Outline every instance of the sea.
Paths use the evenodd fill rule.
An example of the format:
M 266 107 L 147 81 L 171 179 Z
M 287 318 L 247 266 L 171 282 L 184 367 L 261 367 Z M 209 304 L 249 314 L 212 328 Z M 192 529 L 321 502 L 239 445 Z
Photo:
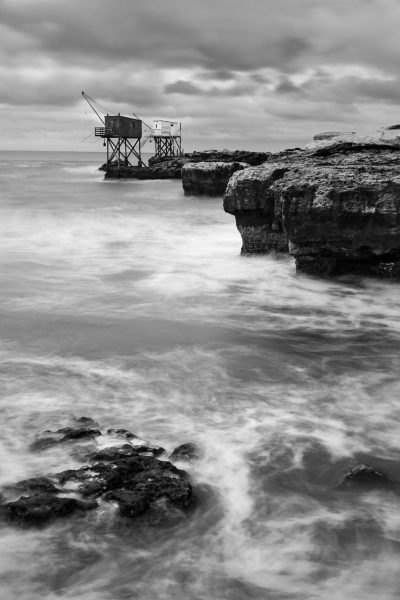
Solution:
M 240 256 L 241 240 L 232 216 L 224 213 L 221 198 L 185 197 L 179 180 L 145 181 L 125 180 L 105 181 L 99 168 L 103 154 L 56 152 L 0 152 L 0 488 L 27 478 L 81 466 L 67 444 L 37 454 L 29 449 L 38 431 L 61 428 L 74 417 L 92 417 L 104 429 L 122 427 L 166 449 L 166 458 L 178 444 L 193 442 L 202 450 L 199 461 L 175 463 L 189 473 L 197 498 L 196 507 L 171 524 L 147 525 L 140 517 L 122 525 L 115 512 L 106 509 L 59 520 L 41 528 L 21 528 L 0 524 L 0 597 L 6 600 L 377 600 L 400 598 L 400 496 L 391 491 L 341 491 L 336 488 L 344 475 L 357 464 L 369 464 L 400 480 L 400 297 L 398 284 L 388 281 L 349 277 L 330 281 L 297 274 L 291 257 Z

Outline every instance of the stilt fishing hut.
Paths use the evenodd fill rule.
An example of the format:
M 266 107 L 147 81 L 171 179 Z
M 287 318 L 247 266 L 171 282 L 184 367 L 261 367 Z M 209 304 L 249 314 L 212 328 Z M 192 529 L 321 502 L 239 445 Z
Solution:
M 103 139 L 107 150 L 106 172 L 117 171 L 119 177 L 121 168 L 126 173 L 126 169 L 136 167 L 133 162 L 137 162 L 137 168 L 145 167 L 141 154 L 143 148 L 149 139 L 154 139 L 155 145 L 155 157 L 173 157 L 182 156 L 182 132 L 181 123 L 165 120 L 155 120 L 151 127 L 133 113 L 134 118 L 118 114 L 111 114 L 95 100 L 82 91 L 82 95 L 99 119 L 102 125 L 95 127 L 94 135 Z M 143 125 L 145 129 L 145 136 L 143 137 Z
M 152 132 L 155 144 L 155 156 L 157 157 L 182 156 L 182 150 L 181 123 L 163 120 L 155 120 L 153 123 L 153 128 Z
M 138 118 L 133 118 L 120 115 L 119 113 L 115 115 L 100 115 L 101 107 L 90 97 L 86 93 L 82 91 L 82 95 L 99 118 L 103 125 L 102 127 L 95 127 L 95 136 L 100 137 L 104 140 L 104 144 L 107 148 L 107 167 L 117 165 L 118 169 L 122 167 L 133 167 L 136 158 L 138 167 L 144 166 L 141 156 L 142 120 Z
M 141 155 L 142 121 L 134 118 L 119 115 L 106 115 L 104 119 L 104 127 L 95 127 L 95 136 L 103 138 L 107 147 L 107 164 L 117 163 L 118 167 L 123 166 L 125 167 L 134 166 L 132 162 L 137 159 L 137 166 L 144 166 Z

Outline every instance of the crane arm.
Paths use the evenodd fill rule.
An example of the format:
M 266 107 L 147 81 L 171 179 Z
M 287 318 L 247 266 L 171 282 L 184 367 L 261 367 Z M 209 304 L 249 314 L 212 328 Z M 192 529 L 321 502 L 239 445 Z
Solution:
M 100 116 L 95 107 L 93 103 L 94 102 L 92 98 L 89 96 L 83 91 L 82 90 L 82 95 L 92 109 L 95 113 L 102 123 L 104 126 L 105 124 L 105 120 Z

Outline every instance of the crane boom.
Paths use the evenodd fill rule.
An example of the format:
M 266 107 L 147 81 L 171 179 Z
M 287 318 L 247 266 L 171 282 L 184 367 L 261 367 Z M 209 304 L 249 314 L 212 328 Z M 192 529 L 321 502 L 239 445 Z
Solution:
M 92 98 L 89 96 L 83 91 L 82 90 L 82 95 L 87 102 L 98 117 L 104 126 L 105 124 L 105 120 L 100 116 L 95 107 L 93 103 L 94 102 Z

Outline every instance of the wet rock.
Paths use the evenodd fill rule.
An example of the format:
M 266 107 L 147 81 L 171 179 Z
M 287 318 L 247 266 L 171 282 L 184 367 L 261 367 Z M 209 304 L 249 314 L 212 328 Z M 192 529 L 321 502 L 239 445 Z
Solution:
M 37 477 L 23 480 L 5 488 L 9 501 L 18 493 L 25 493 L 18 500 L 5 502 L 4 495 L 0 497 L 0 516 L 5 520 L 19 524 L 32 525 L 44 524 L 57 518 L 70 515 L 80 510 L 85 511 L 97 507 L 95 499 L 103 496 L 105 500 L 117 502 L 122 515 L 137 516 L 150 509 L 156 523 L 162 520 L 162 514 L 172 514 L 174 510 L 181 510 L 189 506 L 193 498 L 192 488 L 186 472 L 178 469 L 170 462 L 157 459 L 156 456 L 166 451 L 161 447 L 148 445 L 125 429 L 109 429 L 107 433 L 131 441 L 117 447 L 113 446 L 93 452 L 86 456 L 94 464 L 86 464 L 77 469 L 69 469 L 47 477 Z M 93 429 L 94 422 L 87 418 L 79 420 L 80 427 L 67 427 L 54 431 L 46 431 L 39 435 L 36 441 L 40 449 L 66 441 L 85 439 L 93 439 L 101 434 L 99 429 Z
M 108 447 L 98 451 L 90 453 L 87 457 L 88 460 L 96 462 L 113 462 L 117 461 L 122 458 L 126 458 L 136 456 L 140 453 L 130 444 L 124 444 L 123 446 L 117 447 Z
M 148 453 L 154 456 L 159 456 L 166 452 L 164 448 L 159 446 L 155 446 L 139 445 L 133 444 L 133 448 L 137 453 L 141 454 Z
M 98 496 L 110 490 L 122 487 L 130 486 L 130 482 L 134 481 L 137 474 L 142 473 L 168 470 L 172 473 L 178 475 L 187 476 L 184 472 L 179 470 L 170 463 L 166 461 L 161 461 L 151 456 L 138 455 L 125 458 L 112 462 L 106 464 L 101 462 L 75 470 L 69 470 L 53 475 L 62 485 L 72 481 L 79 484 L 77 490 L 84 496 Z
M 87 427 L 77 428 L 66 427 L 66 428 L 59 429 L 57 433 L 61 433 L 65 435 L 64 436 L 61 441 L 70 440 L 80 439 L 85 438 L 92 438 L 102 435 L 100 430 Z
M 1 510 L 2 517 L 9 521 L 22 525 L 39 525 L 47 523 L 55 519 L 68 516 L 78 511 L 86 511 L 97 507 L 97 502 L 83 502 L 73 498 L 60 497 L 42 493 L 44 494 L 37 494 L 27 497 L 23 495 L 19 500 L 2 505 Z
M 44 493 L 49 494 L 55 494 L 60 491 L 52 482 L 49 478 L 45 477 L 36 477 L 20 481 L 15 484 L 6 487 L 9 490 L 14 490 L 18 492 L 24 492 L 30 494 Z
M 351 273 L 396 278 L 400 278 L 400 144 L 357 137 L 349 141 L 339 136 L 326 141 L 316 142 L 317 146 L 303 151 L 276 153 L 261 167 L 248 169 L 235 173 L 229 181 L 224 198 L 224 210 L 234 215 L 243 241 L 242 254 L 280 252 L 287 248 L 296 261 L 297 271 L 316 275 L 331 276 Z
M 198 162 L 194 163 L 187 163 L 182 168 L 182 183 L 185 195 L 192 195 L 223 196 L 228 182 L 233 173 L 239 170 L 242 170 L 249 166 L 248 164 L 239 162 Z
M 168 178 L 180 179 L 183 166 L 188 163 L 209 162 L 238 163 L 243 162 L 253 166 L 259 165 L 266 161 L 271 154 L 268 152 L 256 152 L 241 150 L 230 151 L 231 150 L 214 150 L 196 151 L 192 153 L 186 153 L 182 156 L 168 157 L 151 157 L 148 162 L 148 167 L 118 167 L 117 163 L 108 166 L 104 164 L 99 168 L 105 172 L 105 178 L 132 178 L 144 180 L 151 179 L 170 179 Z
M 344 490 L 361 489 L 366 490 L 383 489 L 400 490 L 400 484 L 391 480 L 382 472 L 369 465 L 362 464 L 355 467 L 348 473 L 343 478 L 337 489 Z
M 96 437 L 101 435 L 101 430 L 84 426 L 75 428 L 71 427 L 67 427 L 54 431 L 47 430 L 39 434 L 31 445 L 30 448 L 35 451 L 39 451 L 44 450 L 58 444 L 74 440 L 93 439 Z
M 150 446 L 140 445 L 134 446 L 130 444 L 124 444 L 123 446 L 117 447 L 109 447 L 96 452 L 91 453 L 87 457 L 89 460 L 97 462 L 115 462 L 122 458 L 127 458 L 136 456 L 140 454 L 148 453 L 154 456 L 158 456 L 166 451 L 163 448 Z
M 169 457 L 170 460 L 184 460 L 188 461 L 195 460 L 199 459 L 201 454 L 199 448 L 196 444 L 192 443 L 185 443 L 175 448 Z
M 176 506 L 183 508 L 187 507 L 192 499 L 192 488 L 186 473 L 173 466 L 170 462 L 161 461 L 153 457 L 136 455 L 107 464 L 101 463 L 83 467 L 77 470 L 68 470 L 54 475 L 61 485 L 71 482 L 78 482 L 77 491 L 85 497 L 97 497 L 103 495 L 106 500 L 119 502 L 121 509 L 121 514 L 135 516 L 145 511 L 151 502 L 165 495 Z
M 127 430 L 122 428 L 110 428 L 112 429 L 107 429 L 107 434 L 108 434 L 115 437 L 124 438 L 129 440 L 132 439 L 139 437 Z
M 74 421 L 78 426 L 79 427 L 83 427 L 95 429 L 99 429 L 99 424 L 91 418 L 89 417 L 81 416 L 83 417 L 74 417 Z
M 129 517 L 136 517 L 141 515 L 145 512 L 149 505 L 149 503 L 144 495 L 134 490 L 119 489 L 105 493 L 104 499 L 110 502 L 116 502 L 118 505 L 120 514 Z
M 92 466 L 84 466 L 78 469 L 71 469 L 58 473 L 54 475 L 61 485 L 66 485 L 66 489 L 79 492 L 82 496 L 87 497 L 93 496 L 96 497 L 101 495 L 109 489 L 116 487 L 121 484 L 122 478 L 121 474 L 117 471 L 113 464 L 108 464 L 98 463 Z M 71 482 L 73 486 L 68 486 Z
M 193 497 L 192 488 L 184 472 L 168 468 L 163 470 L 157 469 L 135 474 L 130 480 L 126 481 L 124 487 L 106 493 L 104 499 L 108 501 L 114 501 L 118 503 L 121 514 L 127 516 L 133 517 L 143 513 L 154 501 L 162 498 L 166 498 L 176 507 L 184 509 L 189 507 Z

